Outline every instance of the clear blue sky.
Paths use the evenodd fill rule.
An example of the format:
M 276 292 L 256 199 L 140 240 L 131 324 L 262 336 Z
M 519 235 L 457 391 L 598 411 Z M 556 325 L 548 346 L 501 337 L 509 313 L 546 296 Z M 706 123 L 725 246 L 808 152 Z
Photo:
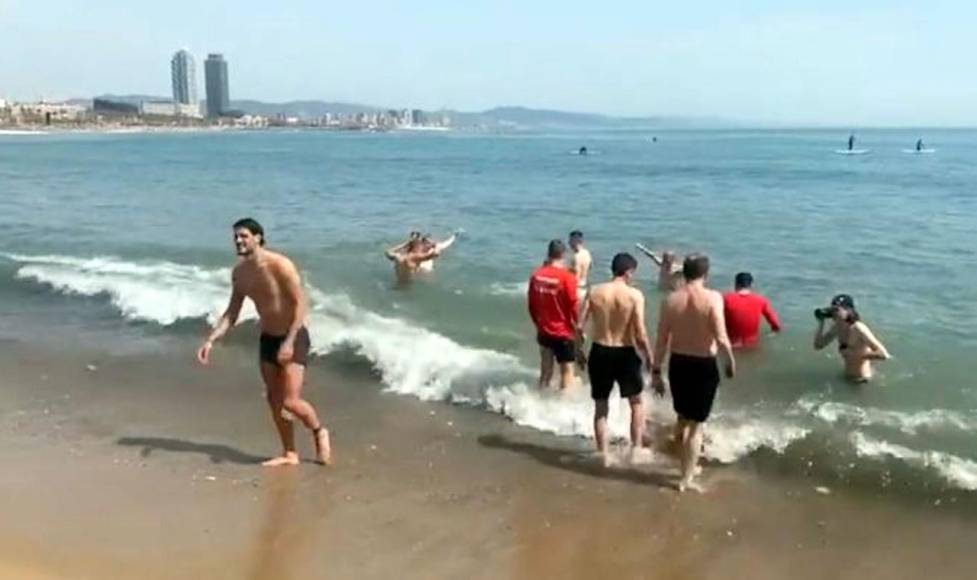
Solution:
M 360 0 L 348 2 L 301 0 L 171 0 L 150 2 L 110 0 L 0 0 L 0 96 L 22 99 L 55 98 L 112 93 L 169 94 L 169 58 L 174 51 L 186 45 L 197 57 L 199 89 L 202 95 L 202 62 L 208 52 L 223 52 L 230 64 L 232 98 L 271 100 L 319 99 L 383 105 L 477 110 L 499 105 L 519 105 L 624 115 L 718 116 L 735 120 L 794 124 L 877 125 L 977 125 L 977 2 L 961 0 L 614 1 L 544 0 Z

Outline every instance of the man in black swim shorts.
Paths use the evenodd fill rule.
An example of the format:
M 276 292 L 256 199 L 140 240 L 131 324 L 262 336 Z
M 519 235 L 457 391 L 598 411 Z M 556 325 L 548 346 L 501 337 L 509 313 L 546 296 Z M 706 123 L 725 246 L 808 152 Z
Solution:
M 301 396 L 310 345 L 309 334 L 305 326 L 307 307 L 299 273 L 292 261 L 283 255 L 264 248 L 265 240 L 263 227 L 254 220 L 248 218 L 236 222 L 233 227 L 235 246 L 241 259 L 232 271 L 232 291 L 228 306 L 218 323 L 198 351 L 197 358 L 201 364 L 207 364 L 214 342 L 223 337 L 236 323 L 245 299 L 250 298 L 258 310 L 261 332 L 259 354 L 261 373 L 266 386 L 267 399 L 283 448 L 282 455 L 266 461 L 265 466 L 299 465 L 299 459 L 295 445 L 292 421 L 285 412 L 299 419 L 312 433 L 318 462 L 325 464 L 332 462 L 329 433 L 322 425 L 313 406 Z
M 716 353 L 720 351 L 725 357 L 725 371 L 728 378 L 735 376 L 735 361 L 731 345 L 727 335 L 721 294 L 705 287 L 709 269 L 709 260 L 707 256 L 694 254 L 687 257 L 682 265 L 685 284 L 664 299 L 661 306 L 655 352 L 656 365 L 652 369 L 653 386 L 657 389 L 663 388 L 661 363 L 669 352 L 668 374 L 674 409 L 678 417 L 676 432 L 678 442 L 681 446 L 682 476 L 678 486 L 680 491 L 690 488 L 700 490 L 693 480 L 701 451 L 702 427 L 710 415 L 719 383 Z
M 588 319 L 592 319 L 592 349 L 589 357 L 588 366 L 592 397 L 595 402 L 594 429 L 598 452 L 602 455 L 605 465 L 609 465 L 607 420 L 608 414 L 608 400 L 615 382 L 619 388 L 621 397 L 628 400 L 631 408 L 631 457 L 641 447 L 645 419 L 641 396 L 644 385 L 641 352 L 646 368 L 651 368 L 652 354 L 644 322 L 644 298 L 640 290 L 630 285 L 638 262 L 629 254 L 623 253 L 615 256 L 612 262 L 613 279 L 609 282 L 595 286 L 586 298 L 580 323 L 581 333 Z

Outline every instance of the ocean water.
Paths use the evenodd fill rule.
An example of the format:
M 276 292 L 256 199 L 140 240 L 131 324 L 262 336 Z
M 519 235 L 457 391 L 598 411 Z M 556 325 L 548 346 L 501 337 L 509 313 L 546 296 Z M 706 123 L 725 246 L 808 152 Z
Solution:
M 374 367 L 386 390 L 427 400 L 473 405 L 537 429 L 568 437 L 590 436 L 592 408 L 584 390 L 567 400 L 535 392 L 535 342 L 524 304 L 525 280 L 543 256 L 547 240 L 581 228 L 595 259 L 593 282 L 607 276 L 610 257 L 640 241 L 656 249 L 707 252 L 713 259 L 712 286 L 726 290 L 736 272 L 749 269 L 780 312 L 786 331 L 741 357 L 739 378 L 723 385 L 710 428 L 707 456 L 725 464 L 762 456 L 798 472 L 816 466 L 819 476 L 865 487 L 894 486 L 913 492 L 977 489 L 977 386 L 973 371 L 977 301 L 975 262 L 977 133 L 964 131 L 865 131 L 858 136 L 868 155 L 837 155 L 848 135 L 840 131 L 658 131 L 659 133 L 623 131 L 497 135 L 453 134 L 341 134 L 314 132 L 0 135 L 0 337 L 59 337 L 63 342 L 103 340 L 114 347 L 151 348 L 156 341 L 197 336 L 227 301 L 232 253 L 230 223 L 247 215 L 265 225 L 270 246 L 292 255 L 306 276 L 312 307 L 310 323 L 318 364 L 357 363 Z M 813 352 L 814 310 L 842 290 L 853 295 L 864 318 L 894 355 L 869 386 L 853 387 L 842 380 L 836 350 Z M 457 228 L 464 232 L 430 277 L 399 291 L 382 251 L 416 228 L 444 237 Z M 649 297 L 649 321 L 654 324 L 657 299 L 652 264 L 643 259 L 638 276 Z M 671 421 L 670 401 L 651 401 L 655 422 Z M 626 434 L 626 412 L 614 403 L 611 423 L 618 434 Z M 905 153 L 920 135 L 935 153 Z M 583 144 L 592 152 L 586 157 L 570 154 Z

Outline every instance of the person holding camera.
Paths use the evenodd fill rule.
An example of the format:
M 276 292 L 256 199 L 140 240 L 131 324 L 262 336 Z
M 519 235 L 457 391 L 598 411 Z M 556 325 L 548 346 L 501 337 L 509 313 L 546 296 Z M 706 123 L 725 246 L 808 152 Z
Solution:
M 845 364 L 845 377 L 857 383 L 866 383 L 873 377 L 872 362 L 891 358 L 890 354 L 865 323 L 860 318 L 855 308 L 853 297 L 846 294 L 839 294 L 833 298 L 829 307 L 814 310 L 818 325 L 814 339 L 814 350 L 821 350 L 837 339 L 840 354 Z M 826 321 L 832 320 L 832 326 L 825 332 Z

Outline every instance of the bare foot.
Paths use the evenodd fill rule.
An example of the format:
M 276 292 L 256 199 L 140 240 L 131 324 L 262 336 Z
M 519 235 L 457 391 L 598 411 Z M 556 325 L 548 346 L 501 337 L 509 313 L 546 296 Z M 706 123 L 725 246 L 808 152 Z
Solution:
M 698 483 L 693 480 L 689 479 L 681 479 L 677 486 L 678 491 L 681 493 L 685 492 L 686 490 L 690 490 L 699 493 L 704 493 L 704 488 Z
M 654 457 L 653 451 L 650 449 L 642 447 L 637 447 L 631 446 L 630 453 L 628 459 L 629 463 L 633 465 L 638 465 L 651 463 Z
M 284 455 L 270 459 L 260 464 L 265 467 L 293 466 L 299 464 L 299 460 L 298 455 L 294 452 L 286 452 Z
M 602 464 L 604 468 L 610 468 L 616 463 L 609 452 L 599 452 L 598 454 L 601 460 Z
M 331 465 L 331 445 L 328 431 L 323 426 L 315 433 L 316 453 L 316 460 L 323 465 Z

